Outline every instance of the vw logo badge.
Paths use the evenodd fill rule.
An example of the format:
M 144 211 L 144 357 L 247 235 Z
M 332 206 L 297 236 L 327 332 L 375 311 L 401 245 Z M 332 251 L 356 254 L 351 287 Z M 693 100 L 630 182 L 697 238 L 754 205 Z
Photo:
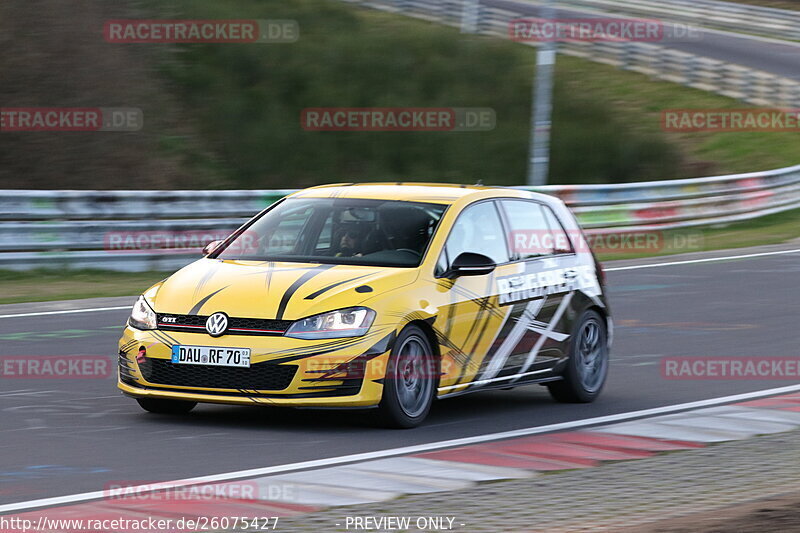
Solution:
M 216 337 L 220 336 L 225 333 L 228 327 L 228 318 L 226 314 L 218 312 L 211 315 L 207 320 L 205 326 L 207 331 L 211 336 Z

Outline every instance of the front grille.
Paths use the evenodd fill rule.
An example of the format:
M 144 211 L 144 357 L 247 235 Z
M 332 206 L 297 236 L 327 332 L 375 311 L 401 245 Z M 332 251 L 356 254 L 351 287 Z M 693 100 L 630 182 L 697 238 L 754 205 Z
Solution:
M 246 335 L 275 336 L 282 335 L 291 325 L 292 321 L 269 319 L 262 319 L 229 317 L 226 335 Z M 157 314 L 158 329 L 165 331 L 188 332 L 206 332 L 205 325 L 208 315 L 189 315 Z
M 227 389 L 238 389 L 274 391 L 284 390 L 290 385 L 298 369 L 297 365 L 284 365 L 267 362 L 252 364 L 250 368 L 205 366 L 206 365 L 177 364 L 165 359 L 154 359 L 148 358 L 144 363 L 138 364 L 142 375 L 149 383 L 165 385 Z

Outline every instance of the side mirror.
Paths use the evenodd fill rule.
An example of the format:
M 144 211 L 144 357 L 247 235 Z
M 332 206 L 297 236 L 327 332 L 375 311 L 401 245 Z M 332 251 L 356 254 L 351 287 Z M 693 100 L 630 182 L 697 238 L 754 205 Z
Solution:
M 463 252 L 454 260 L 449 270 L 445 273 L 445 277 L 452 279 L 462 276 L 477 276 L 489 274 L 497 267 L 491 258 L 481 254 L 468 252 Z
M 207 256 L 216 250 L 224 241 L 222 240 L 216 240 L 210 242 L 203 247 L 202 252 L 203 256 Z

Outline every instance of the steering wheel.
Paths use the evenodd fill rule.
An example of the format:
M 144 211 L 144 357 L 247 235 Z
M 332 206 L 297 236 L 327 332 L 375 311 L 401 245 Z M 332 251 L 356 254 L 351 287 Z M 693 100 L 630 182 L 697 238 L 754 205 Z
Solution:
M 389 240 L 384 231 L 381 228 L 377 227 L 371 230 L 364 238 L 365 253 L 372 253 L 378 251 L 390 250 Z

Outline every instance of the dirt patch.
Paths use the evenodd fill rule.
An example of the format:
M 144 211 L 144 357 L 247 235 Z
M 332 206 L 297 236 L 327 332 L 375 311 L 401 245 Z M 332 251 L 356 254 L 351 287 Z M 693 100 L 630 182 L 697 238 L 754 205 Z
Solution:
M 755 501 L 750 503 L 721 508 L 713 511 L 697 513 L 678 518 L 665 520 L 631 528 L 625 528 L 619 533 L 785 533 L 800 533 L 800 493 Z
M 0 86 L 0 107 L 135 107 L 144 110 L 144 130 L 137 132 L 0 132 L 0 188 L 73 188 L 77 189 L 110 188 L 128 189 L 202 187 L 204 178 L 191 175 L 179 157 L 158 148 L 170 137 L 193 137 L 190 123 L 156 70 L 154 55 L 165 51 L 154 45 L 111 44 L 104 40 L 103 29 L 105 21 L 116 18 L 146 18 L 139 2 L 106 2 L 99 0 L 3 0 L 0 4 L 0 70 L 3 74 Z

